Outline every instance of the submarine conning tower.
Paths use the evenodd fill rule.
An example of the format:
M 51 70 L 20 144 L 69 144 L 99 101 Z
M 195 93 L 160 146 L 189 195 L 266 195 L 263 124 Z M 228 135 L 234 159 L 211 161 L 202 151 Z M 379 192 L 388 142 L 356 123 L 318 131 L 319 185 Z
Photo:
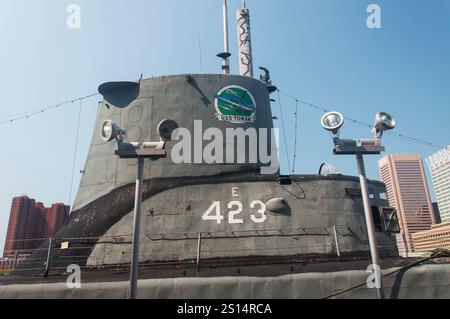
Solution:
M 268 85 L 264 82 L 246 76 L 232 75 L 203 74 L 199 75 L 182 75 L 155 77 L 137 82 L 115 82 L 103 84 L 100 88 L 104 98 L 98 118 L 87 160 L 86 165 L 74 206 L 75 211 L 89 203 L 94 199 L 105 195 L 117 188 L 135 182 L 137 160 L 133 159 L 121 160 L 115 155 L 116 143 L 106 143 L 101 139 L 100 132 L 102 123 L 109 118 L 127 131 L 127 141 L 132 142 L 160 141 L 159 124 L 165 120 L 174 121 L 179 128 L 184 128 L 192 134 L 187 148 L 179 152 L 187 159 L 181 163 L 175 163 L 171 155 L 173 147 L 181 141 L 167 141 L 166 145 L 167 157 L 154 161 L 146 160 L 143 179 L 211 176 L 235 172 L 255 171 L 268 164 L 260 163 L 259 152 L 260 144 L 264 142 L 256 135 L 257 145 L 250 145 L 248 138 L 243 148 L 237 149 L 238 143 L 237 138 L 227 139 L 227 129 L 241 128 L 245 131 L 253 127 L 258 134 L 262 128 L 267 134 L 263 151 L 269 155 L 276 150 L 276 142 L 271 140 L 273 124 Z M 203 140 L 203 134 L 210 129 L 220 130 L 222 136 L 223 154 L 217 162 L 207 163 L 203 157 L 204 148 L 212 141 Z M 233 160 L 227 161 L 230 143 L 234 143 L 236 152 L 232 150 Z M 245 150 L 244 162 L 237 159 L 241 150 Z M 253 151 L 257 162 L 251 160 Z M 191 150 L 189 156 L 183 153 Z
M 282 260 L 321 260 L 345 256 L 352 258 L 369 255 L 363 205 L 358 178 L 338 175 L 303 175 L 287 177 L 280 176 L 278 169 L 273 174 L 261 174 L 262 163 L 249 163 L 250 153 L 261 147 L 276 153 L 276 140 L 257 141 L 257 146 L 247 143 L 244 148 L 245 163 L 208 163 L 202 160 L 196 163 L 194 157 L 212 141 L 203 139 L 196 147 L 195 137 L 191 135 L 192 163 L 175 163 L 171 155 L 179 140 L 166 141 L 167 157 L 156 160 L 145 159 L 140 261 L 146 263 L 187 262 L 201 258 L 203 263 L 217 263 L 238 260 L 252 262 L 269 259 Z M 117 142 L 105 143 L 99 133 L 102 123 L 109 118 L 127 130 L 127 141 L 132 142 L 154 141 L 161 139 L 160 124 L 168 119 L 190 132 L 196 131 L 196 121 L 201 123 L 200 134 L 212 128 L 223 135 L 224 158 L 230 141 L 225 139 L 228 129 L 273 129 L 273 119 L 270 106 L 270 86 L 265 82 L 244 76 L 200 74 L 156 77 L 138 82 L 115 82 L 103 84 L 100 89 L 104 96 L 87 161 L 85 174 L 82 178 L 71 222 L 60 235 L 66 237 L 68 233 L 76 233 L 78 237 L 99 237 L 89 254 L 86 264 L 93 267 L 130 263 L 131 246 L 122 244 L 132 235 L 132 223 L 136 159 L 120 159 L 115 153 Z M 381 256 L 397 256 L 398 252 L 393 235 L 379 231 L 377 236 Z M 389 205 L 382 195 L 385 191 L 384 183 L 370 181 L 373 209 Z M 236 142 L 233 146 L 235 161 L 239 152 Z

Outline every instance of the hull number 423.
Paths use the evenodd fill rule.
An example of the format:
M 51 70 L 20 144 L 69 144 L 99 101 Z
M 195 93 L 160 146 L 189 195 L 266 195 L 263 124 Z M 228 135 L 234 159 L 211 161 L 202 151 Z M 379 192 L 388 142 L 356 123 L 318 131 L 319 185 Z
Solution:
M 228 211 L 225 217 L 221 210 L 221 201 L 216 201 L 212 203 L 212 204 L 204 214 L 202 217 L 203 220 L 208 221 L 214 221 L 218 224 L 221 224 L 225 220 L 226 216 L 229 224 L 244 224 L 244 219 L 242 215 L 244 209 L 244 205 L 239 201 L 232 201 L 227 204 Z M 253 200 L 249 205 L 251 212 L 250 216 L 250 220 L 254 223 L 259 224 L 264 223 L 267 219 L 266 209 L 266 205 L 262 201 L 258 200 Z

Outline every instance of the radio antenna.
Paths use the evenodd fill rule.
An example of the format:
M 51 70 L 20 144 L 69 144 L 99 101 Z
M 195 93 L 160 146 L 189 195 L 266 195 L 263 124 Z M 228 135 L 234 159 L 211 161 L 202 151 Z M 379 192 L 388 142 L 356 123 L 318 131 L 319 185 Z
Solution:
M 224 40 L 224 52 L 217 55 L 218 57 L 222 59 L 222 69 L 225 75 L 226 74 L 230 74 L 230 61 L 229 59 L 231 55 L 229 51 L 229 38 L 228 17 L 228 7 L 227 0 L 223 0 L 223 18 Z

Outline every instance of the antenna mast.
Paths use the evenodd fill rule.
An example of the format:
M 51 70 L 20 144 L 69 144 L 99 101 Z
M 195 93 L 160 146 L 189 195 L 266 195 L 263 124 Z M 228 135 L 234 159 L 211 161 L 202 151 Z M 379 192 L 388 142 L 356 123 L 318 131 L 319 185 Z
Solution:
M 237 11 L 238 38 L 239 55 L 240 75 L 246 76 L 253 77 L 253 62 L 251 40 L 250 17 L 250 13 L 248 9 L 246 4 L 246 0 L 242 0 L 242 8 Z
M 222 58 L 223 62 L 222 68 L 225 75 L 226 74 L 230 74 L 230 62 L 229 57 L 231 56 L 229 48 L 229 38 L 228 17 L 228 9 L 227 0 L 223 0 L 223 18 L 224 40 L 224 52 L 218 55 L 218 57 Z

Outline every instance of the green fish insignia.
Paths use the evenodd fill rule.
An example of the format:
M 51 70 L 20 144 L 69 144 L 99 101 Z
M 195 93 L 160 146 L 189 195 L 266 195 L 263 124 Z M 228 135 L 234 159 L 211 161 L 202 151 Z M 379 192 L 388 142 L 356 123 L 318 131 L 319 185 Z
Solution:
M 216 97 L 215 102 L 215 106 L 217 114 L 217 119 L 220 121 L 225 121 L 233 123 L 250 123 L 255 121 L 256 111 L 256 104 L 254 98 L 249 91 L 239 86 L 228 86 L 221 90 Z

